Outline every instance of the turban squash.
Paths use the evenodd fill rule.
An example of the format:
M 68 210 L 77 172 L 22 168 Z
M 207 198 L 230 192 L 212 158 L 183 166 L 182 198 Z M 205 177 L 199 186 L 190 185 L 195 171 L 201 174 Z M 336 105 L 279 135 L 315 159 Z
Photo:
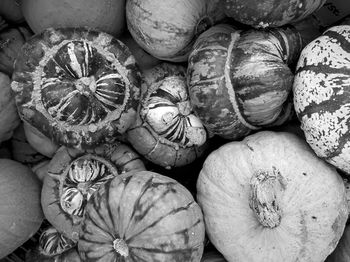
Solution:
M 101 143 L 114 141 L 117 135 L 124 133 L 135 119 L 139 96 L 140 74 L 134 58 L 126 46 L 120 41 L 105 33 L 83 28 L 64 28 L 60 29 L 48 29 L 43 32 L 32 37 L 24 46 L 15 64 L 15 68 L 12 79 L 12 88 L 16 94 L 16 102 L 19 113 L 22 119 L 59 145 L 77 148 L 89 148 Z
M 229 142 L 210 154 L 205 161 L 197 182 L 197 199 L 203 211 L 207 234 L 210 240 L 217 249 L 228 261 L 243 262 L 247 261 L 254 262 L 268 261 L 273 262 L 289 262 L 300 261 L 317 262 L 324 261 L 329 254 L 334 250 L 343 232 L 348 216 L 348 209 L 344 183 L 335 168 L 318 158 L 304 140 L 292 134 L 283 132 L 261 131 L 245 138 L 241 141 Z

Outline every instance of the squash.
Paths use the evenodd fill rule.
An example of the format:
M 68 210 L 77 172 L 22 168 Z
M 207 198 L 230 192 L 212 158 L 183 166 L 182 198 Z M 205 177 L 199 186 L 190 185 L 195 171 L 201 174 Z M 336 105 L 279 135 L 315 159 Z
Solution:
M 80 257 L 76 248 L 73 248 L 63 253 L 53 257 L 49 257 L 41 255 L 39 251 L 36 249 L 29 250 L 26 254 L 25 262 L 82 262 L 81 258 Z
M 126 19 L 128 29 L 135 41 L 146 51 L 158 59 L 176 62 L 185 62 L 196 38 L 200 34 L 220 20 L 224 18 L 223 10 L 219 5 L 220 0 L 164 0 L 160 1 L 154 0 L 126 0 Z
M 2 196 L 0 202 L 1 223 L 0 224 L 0 259 L 5 257 L 32 237 L 39 228 L 43 220 L 43 215 L 40 203 L 40 191 L 41 187 L 39 182 L 31 170 L 27 167 L 16 161 L 8 159 L 0 159 L 0 192 Z
M 105 145 L 86 151 L 61 147 L 55 154 L 51 160 L 47 169 L 47 174 L 45 175 L 42 189 L 41 202 L 46 219 L 61 233 L 75 241 L 77 240 L 82 220 L 84 219 L 85 207 L 87 201 L 96 190 L 104 183 L 115 176 L 131 170 L 146 170 L 140 157 L 130 148 L 116 143 L 112 145 Z
M 344 232 L 335 250 L 332 252 L 330 256 L 329 255 L 325 261 L 326 262 L 346 262 L 350 261 L 349 247 L 350 243 L 350 227 L 348 224 L 345 228 Z
M 40 33 L 46 29 L 52 27 L 56 28 L 63 27 L 81 27 L 85 26 L 94 29 L 108 33 L 116 37 L 121 35 L 125 28 L 125 0 L 98 0 L 100 1 L 91 0 L 21 0 L 21 9 L 27 23 L 35 33 Z
M 20 4 L 20 0 L 1 0 L 0 3 L 0 16 L 1 16 L 6 20 L 12 23 L 20 23 L 24 22 L 24 18 L 21 9 Z
M 297 115 L 301 123 L 301 127 L 305 134 L 306 140 L 318 156 L 346 173 L 350 174 L 350 143 L 348 140 L 349 133 L 348 122 L 350 118 L 349 111 L 350 100 L 348 96 L 350 71 L 349 63 L 350 25 L 342 25 L 330 28 L 304 48 L 300 56 L 297 66 L 297 72 L 295 76 L 293 87 L 294 105 Z
M 33 36 L 24 46 L 16 62 L 11 85 L 16 95 L 16 102 L 20 117 L 26 122 L 57 144 L 75 148 L 90 148 L 102 143 L 111 143 L 120 135 L 134 122 L 140 94 L 139 86 L 140 82 L 140 74 L 134 58 L 126 46 L 120 41 L 107 34 L 85 28 L 63 28 L 61 29 L 47 29 L 43 33 Z
M 191 104 L 189 99 L 186 81 L 186 70 L 183 66 L 163 63 L 143 72 L 142 93 L 138 117 L 134 124 L 128 129 L 127 134 L 128 140 L 135 149 L 148 160 L 158 165 L 169 168 L 176 166 L 182 166 L 192 162 L 203 153 L 207 145 L 207 133 L 201 121 L 194 115 Z
M 19 124 L 20 123 L 20 119 L 17 112 L 17 108 L 16 108 L 14 95 L 11 89 L 10 78 L 4 73 L 0 72 L 0 143 L 10 139 L 12 136 L 14 131 Z
M 326 1 L 327 0 L 262 0 L 258 1 L 252 0 L 224 0 L 225 11 L 225 15 L 232 17 L 239 22 L 260 28 L 273 27 L 277 27 L 301 20 L 308 16 L 323 6 Z
M 119 261 L 137 262 L 142 261 L 174 262 L 176 261 L 199 262 L 202 257 L 205 232 L 203 218 L 201 210 L 188 190 L 176 181 L 160 174 L 148 171 L 132 171 L 116 177 L 101 186 L 90 199 L 86 207 L 86 214 L 78 243 L 78 249 L 83 261 L 98 261 L 102 262 Z
M 268 126 L 282 124 L 291 118 L 293 106 L 292 99 L 287 99 L 291 92 L 294 75 L 289 66 L 296 62 L 302 48 L 303 40 L 298 32 L 293 28 L 283 28 L 267 30 L 250 30 L 240 31 L 227 24 L 220 24 L 209 29 L 198 37 L 188 61 L 187 78 L 190 98 L 194 112 L 200 119 L 209 132 L 227 139 L 235 140 L 244 137 L 252 131 Z
M 0 30 L 0 71 L 7 74 L 10 78 L 12 74 L 14 69 L 14 64 L 18 54 L 19 54 L 20 50 L 23 45 L 32 35 L 32 34 L 26 27 L 22 26 L 6 26 Z M 1 6 L 0 9 L 1 11 Z
M 304 140 L 290 133 L 280 132 L 262 131 L 246 137 L 241 141 L 229 142 L 210 154 L 205 161 L 197 182 L 197 200 L 203 211 L 207 234 L 211 242 L 224 257 L 230 262 L 259 262 L 263 261 L 276 262 L 291 262 L 300 261 L 317 262 L 324 261 L 329 254 L 334 250 L 343 232 L 348 216 L 348 209 L 344 184 L 341 178 L 333 167 L 317 157 Z

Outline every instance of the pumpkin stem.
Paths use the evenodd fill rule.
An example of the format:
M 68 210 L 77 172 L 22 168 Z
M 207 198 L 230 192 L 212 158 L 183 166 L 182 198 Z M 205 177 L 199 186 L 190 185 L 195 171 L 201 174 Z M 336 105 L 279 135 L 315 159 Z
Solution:
M 278 198 L 280 194 L 285 188 L 285 183 L 279 171 L 274 168 L 272 173 L 270 172 L 263 172 L 265 171 L 258 172 L 252 177 L 250 185 L 251 189 L 250 208 L 254 211 L 259 221 L 264 227 L 273 228 L 279 226 L 282 216 L 282 211 L 279 205 Z
M 190 114 L 192 110 L 192 108 L 191 104 L 189 100 L 185 100 L 187 101 L 184 101 L 177 103 L 177 106 L 180 114 L 186 116 Z
M 118 253 L 123 257 L 128 257 L 129 255 L 129 251 L 128 247 L 126 243 L 123 239 L 118 239 L 118 238 L 113 241 L 113 247 L 117 253 Z

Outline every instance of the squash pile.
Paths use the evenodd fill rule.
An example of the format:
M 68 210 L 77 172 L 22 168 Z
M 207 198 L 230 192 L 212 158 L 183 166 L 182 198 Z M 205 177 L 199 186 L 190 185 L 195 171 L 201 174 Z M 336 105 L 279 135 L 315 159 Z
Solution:
M 118 0 L 0 0 L 0 182 L 0 262 L 140 262 L 340 262 L 349 260 L 350 164 L 350 25 L 345 18 L 325 27 L 323 13 L 343 7 L 334 0 Z

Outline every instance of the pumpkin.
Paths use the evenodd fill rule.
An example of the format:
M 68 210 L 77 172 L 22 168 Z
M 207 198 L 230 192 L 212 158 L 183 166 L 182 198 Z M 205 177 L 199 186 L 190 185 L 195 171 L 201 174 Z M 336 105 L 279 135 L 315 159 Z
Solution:
M 216 251 L 211 250 L 204 253 L 202 257 L 201 262 L 227 262 L 227 261 L 220 253 Z
M 5 257 L 32 237 L 39 228 L 43 220 L 43 215 L 40 203 L 40 183 L 30 169 L 22 164 L 13 160 L 7 159 L 0 159 L 0 192 L 2 196 L 0 202 L 1 223 L 0 224 L 0 259 Z
M 85 28 L 64 28 L 60 29 L 47 29 L 42 33 L 34 36 L 24 45 L 15 65 L 15 70 L 12 77 L 12 88 L 16 94 L 16 102 L 21 118 L 57 144 L 77 148 L 89 148 L 105 142 L 110 144 L 134 122 L 140 94 L 139 90 L 140 74 L 134 58 L 124 44 L 120 41 L 107 34 Z
M 202 154 L 206 147 L 207 134 L 205 129 L 200 120 L 193 113 L 192 107 L 189 99 L 186 81 L 186 70 L 183 66 L 163 63 L 148 70 L 145 69 L 142 84 L 142 94 L 138 116 L 133 126 L 130 127 L 127 132 L 128 140 L 135 149 L 148 160 L 158 165 L 169 168 L 176 166 L 182 166 L 190 163 Z
M 144 170 L 145 168 L 139 157 L 131 148 L 116 143 L 112 145 L 105 145 L 86 151 L 61 147 L 54 155 L 49 164 L 44 180 L 42 189 L 41 202 L 45 216 L 50 223 L 60 232 L 73 240 L 77 241 L 82 220 L 84 219 L 85 207 L 87 201 L 96 190 L 104 183 L 115 176 L 130 170 Z
M 221 254 L 229 261 L 241 262 L 245 261 L 256 262 L 266 261 L 273 262 L 289 262 L 300 261 L 317 262 L 324 261 L 329 254 L 334 250 L 343 232 L 348 216 L 348 211 L 344 183 L 334 168 L 316 156 L 304 140 L 290 133 L 280 132 L 262 131 L 246 137 L 241 141 L 229 142 L 210 154 L 206 159 L 197 181 L 197 200 L 203 211 L 206 229 L 209 239 Z
M 204 224 L 201 210 L 189 191 L 175 180 L 157 173 L 146 171 L 132 171 L 116 177 L 104 184 L 92 196 L 88 202 L 78 245 L 78 249 L 83 261 L 98 261 L 102 262 L 117 261 L 126 261 L 130 262 L 147 261 L 169 262 L 182 261 L 191 262 L 200 261 L 203 252 L 204 236 Z
M 12 136 L 15 129 L 19 125 L 20 121 L 19 117 L 17 113 L 17 108 L 16 108 L 14 95 L 11 90 L 10 79 L 5 73 L 0 72 L 0 143 L 4 141 L 9 140 Z
M 158 59 L 176 62 L 186 62 L 188 55 L 197 36 L 215 23 L 224 18 L 224 14 L 222 9 L 219 5 L 220 0 L 193 0 L 189 1 L 185 0 L 165 0 L 161 1 L 153 0 L 126 0 L 126 18 L 128 30 L 137 43 L 146 51 Z
M 348 128 L 350 99 L 348 97 L 350 71 L 349 62 L 350 25 L 343 25 L 330 28 L 304 48 L 300 56 L 297 66 L 297 72 L 295 76 L 293 87 L 294 105 L 297 115 L 301 123 L 301 127 L 305 134 L 306 140 L 318 156 L 346 173 L 350 173 L 350 143 L 347 138 L 350 133 Z
M 6 20 L 13 23 L 20 23 L 24 21 L 24 18 L 21 9 L 20 4 L 20 0 L 1 0 L 0 3 L 0 16 L 1 16 Z
M 67 251 L 63 253 L 53 257 L 49 257 L 41 255 L 39 251 L 35 249 L 33 249 L 29 250 L 26 254 L 25 262 L 82 262 L 81 258 L 80 257 L 76 248 L 72 248 Z
M 24 129 L 22 121 L 16 128 L 13 133 L 13 135 L 10 140 L 11 147 L 12 157 L 14 160 L 26 165 L 31 166 L 35 165 L 41 162 L 42 161 L 47 159 L 48 158 L 41 154 L 30 145 L 27 140 Z
M 97 1 L 91 0 L 62 0 L 58 1 L 54 0 L 21 0 L 21 10 L 26 21 L 31 28 L 35 33 L 39 33 L 50 27 L 58 28 L 59 27 L 81 27 L 85 26 L 111 34 L 116 37 L 120 36 L 124 30 L 125 24 L 125 0 L 101 0 Z
M 327 0 L 262 0 L 258 1 L 250 0 L 225 0 L 223 2 L 225 9 L 225 13 L 227 16 L 232 17 L 239 22 L 260 28 L 273 27 L 277 27 L 285 25 L 289 23 L 298 21 L 308 16 L 323 6 L 326 1 Z
M 328 256 L 325 262 L 346 262 L 350 261 L 349 247 L 350 243 L 350 226 L 346 226 L 343 234 L 336 248 L 329 257 Z
M 294 28 L 283 28 L 267 30 L 250 30 L 240 31 L 227 24 L 220 24 L 209 29 L 198 38 L 190 55 L 187 73 L 187 77 L 189 93 L 194 112 L 200 119 L 209 132 L 227 139 L 238 139 L 248 134 L 253 130 L 257 130 L 265 126 L 284 123 L 290 118 L 293 106 L 292 100 L 287 99 L 291 92 L 294 76 L 289 66 L 296 61 L 301 50 L 303 41 L 299 33 Z

